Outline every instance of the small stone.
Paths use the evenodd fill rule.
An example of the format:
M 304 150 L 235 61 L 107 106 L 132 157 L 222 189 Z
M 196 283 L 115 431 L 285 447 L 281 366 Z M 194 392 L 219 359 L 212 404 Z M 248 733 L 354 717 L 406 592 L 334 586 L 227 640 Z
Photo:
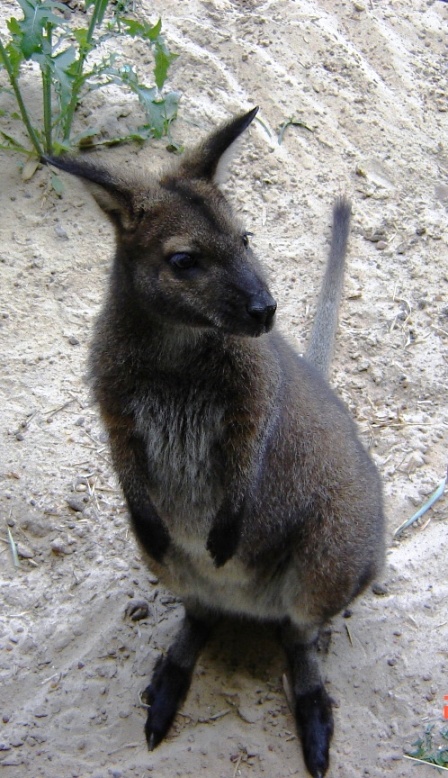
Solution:
M 76 512 L 83 512 L 85 507 L 85 506 L 84 502 L 80 499 L 75 497 L 71 497 L 66 499 L 66 502 L 69 508 Z
M 53 540 L 50 545 L 52 552 L 58 555 L 67 555 L 73 552 L 72 551 L 61 537 L 58 537 Z
M 75 346 L 80 345 L 80 341 L 75 337 L 74 336 L 70 336 L 68 339 L 69 344 Z
M 374 582 L 371 587 L 372 592 L 376 595 L 381 596 L 387 595 L 388 591 L 386 586 L 378 582 Z
M 387 242 L 383 240 L 378 240 L 380 241 L 376 242 L 376 249 L 379 250 L 385 250 L 387 247 Z
M 59 224 L 57 224 L 54 229 L 55 229 L 55 234 L 61 239 L 65 240 L 69 240 L 69 237 L 65 229 Z
M 26 545 L 21 543 L 17 543 L 17 552 L 20 558 L 27 559 L 32 559 L 34 556 L 34 552 L 30 547 Z
M 247 706 L 240 706 L 237 710 L 238 714 L 242 720 L 250 724 L 254 724 L 259 721 L 263 718 L 263 712 L 259 710 L 257 711 L 254 709 Z
M 371 230 L 364 233 L 364 239 L 370 242 L 377 243 L 383 240 L 384 242 L 385 232 L 382 230 Z

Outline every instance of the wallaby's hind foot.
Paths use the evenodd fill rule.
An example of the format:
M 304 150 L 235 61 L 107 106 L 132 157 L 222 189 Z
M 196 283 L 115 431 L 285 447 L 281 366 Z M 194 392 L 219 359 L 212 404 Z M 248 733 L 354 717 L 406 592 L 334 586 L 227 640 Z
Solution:
M 198 656 L 209 635 L 215 621 L 212 617 L 208 618 L 199 618 L 187 613 L 185 617 L 181 628 L 166 656 L 161 656 L 156 663 L 151 682 L 142 695 L 143 701 L 149 705 L 145 731 L 148 747 L 151 751 L 166 737 L 174 718 L 190 687 L 192 675 Z
M 334 728 L 331 701 L 322 683 L 314 689 L 298 696 L 295 700 L 295 716 L 297 728 L 301 738 L 304 760 L 308 770 L 314 778 L 323 778 L 328 769 L 329 763 L 329 750 Z
M 318 649 L 319 634 L 312 630 L 302 629 L 287 621 L 282 627 L 280 638 L 286 653 L 289 665 L 292 683 L 288 685 L 288 698 L 301 740 L 304 760 L 308 770 L 313 778 L 323 778 L 329 767 L 329 750 L 334 728 L 331 700 L 322 683 L 316 654 Z

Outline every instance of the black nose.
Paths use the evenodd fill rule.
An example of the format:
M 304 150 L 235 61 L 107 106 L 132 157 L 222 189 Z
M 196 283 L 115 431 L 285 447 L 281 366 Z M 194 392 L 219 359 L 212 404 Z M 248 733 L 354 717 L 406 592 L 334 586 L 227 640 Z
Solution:
M 265 326 L 269 326 L 272 322 L 276 311 L 277 305 L 275 300 L 269 295 L 264 295 L 266 296 L 253 298 L 247 306 L 247 311 L 250 316 Z

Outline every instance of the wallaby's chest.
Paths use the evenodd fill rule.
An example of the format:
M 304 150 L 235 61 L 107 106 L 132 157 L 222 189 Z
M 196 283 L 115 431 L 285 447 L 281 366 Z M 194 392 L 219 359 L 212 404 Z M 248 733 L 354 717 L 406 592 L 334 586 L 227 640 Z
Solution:
M 214 515 L 222 498 L 221 469 L 223 437 L 223 409 L 216 398 L 197 391 L 196 387 L 186 388 L 181 386 L 161 393 L 152 392 L 139 405 L 136 415 L 137 430 L 145 439 L 152 496 L 156 507 L 173 530 L 175 524 L 191 533 L 193 523 L 200 534 L 204 522 Z

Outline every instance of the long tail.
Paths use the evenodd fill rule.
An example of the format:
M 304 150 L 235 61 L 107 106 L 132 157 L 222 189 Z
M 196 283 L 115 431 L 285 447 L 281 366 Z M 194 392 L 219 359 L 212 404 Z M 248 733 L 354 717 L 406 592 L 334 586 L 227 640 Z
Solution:
M 333 225 L 330 251 L 326 269 L 320 293 L 315 317 L 306 352 L 306 357 L 324 376 L 328 377 L 334 347 L 343 282 L 351 213 L 351 205 L 349 200 L 342 197 L 337 199 L 333 209 Z

